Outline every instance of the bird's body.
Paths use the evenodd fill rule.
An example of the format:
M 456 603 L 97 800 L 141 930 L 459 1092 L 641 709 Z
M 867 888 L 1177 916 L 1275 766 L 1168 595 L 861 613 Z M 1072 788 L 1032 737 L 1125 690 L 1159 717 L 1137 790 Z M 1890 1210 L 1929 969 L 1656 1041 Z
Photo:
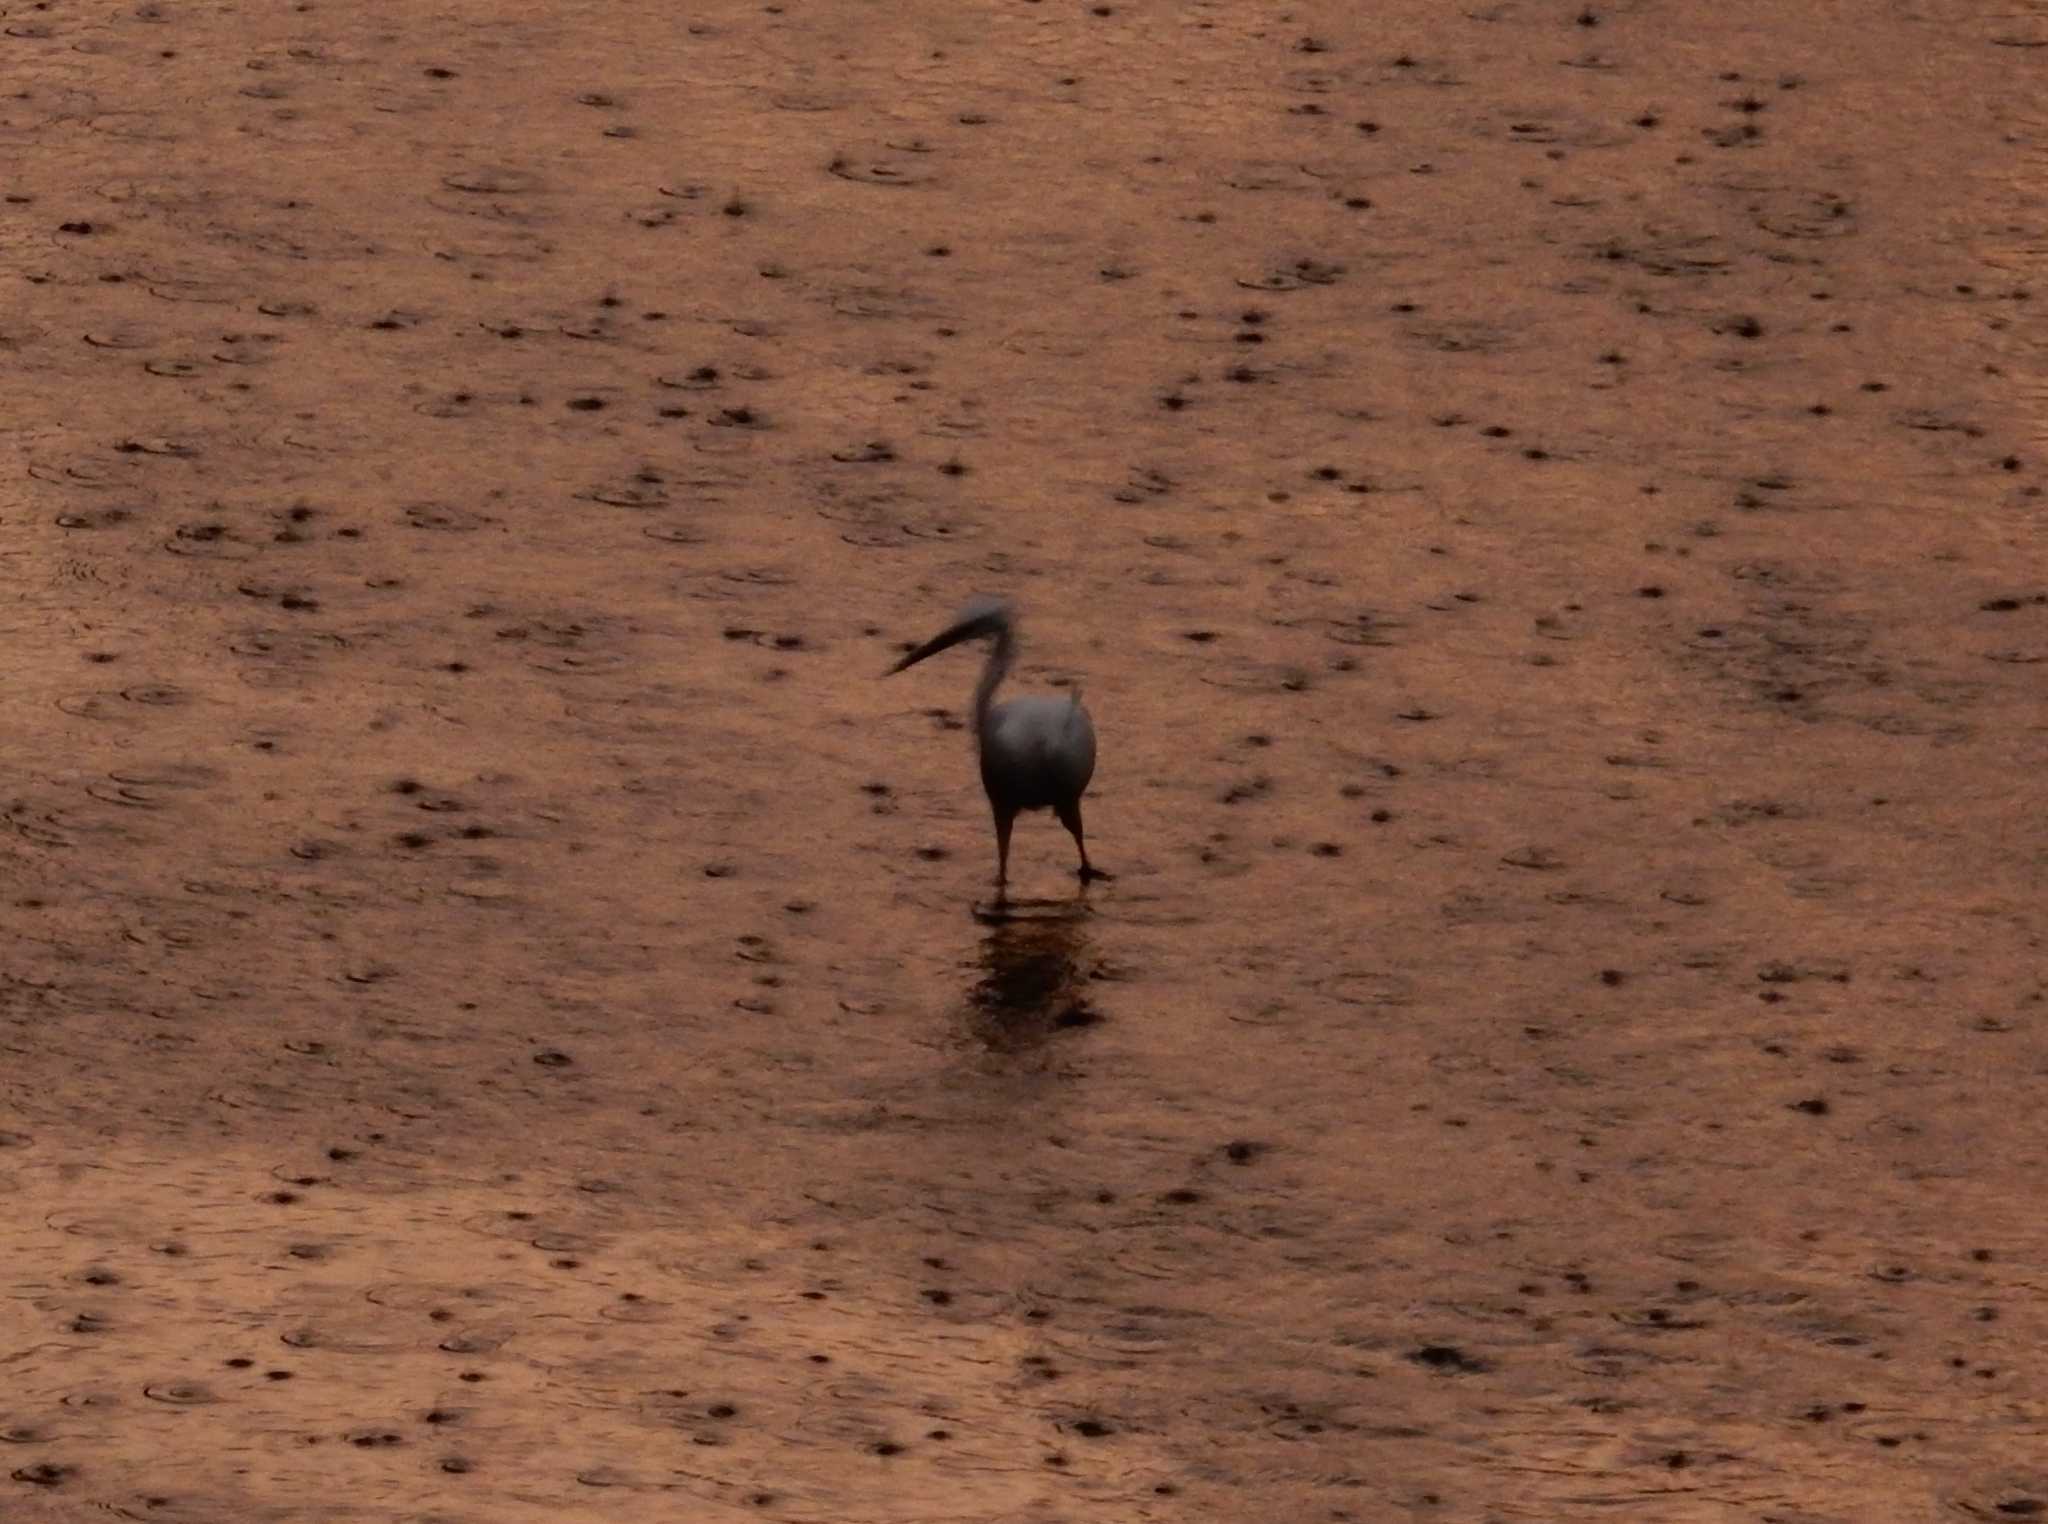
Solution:
M 1093 775 L 1096 742 L 1091 721 L 1077 697 L 1025 696 L 992 707 L 979 723 L 979 757 L 984 786 L 992 802 L 1006 799 L 1020 811 L 1059 807 L 1062 801 L 1078 800 Z
M 1087 860 L 1079 803 L 1095 769 L 1096 742 L 1093 725 L 1076 692 L 1064 697 L 1031 695 L 996 704 L 992 698 L 1014 662 L 1017 643 L 1015 613 L 1007 604 L 990 600 L 971 604 L 951 626 L 889 668 L 892 674 L 965 640 L 990 638 L 992 647 L 974 695 L 975 729 L 982 781 L 993 812 L 998 848 L 998 898 L 1005 892 L 1010 834 L 1018 813 L 1051 808 L 1076 840 L 1082 881 L 1109 876 Z

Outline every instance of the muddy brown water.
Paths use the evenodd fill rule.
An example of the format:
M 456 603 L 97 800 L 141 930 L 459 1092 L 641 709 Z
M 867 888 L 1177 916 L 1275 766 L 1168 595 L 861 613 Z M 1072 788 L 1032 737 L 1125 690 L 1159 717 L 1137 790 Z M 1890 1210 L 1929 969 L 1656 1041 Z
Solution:
M 2001 1519 L 2048 1511 L 2041 766 L 2048 14 L 2030 6 L 957 4 L 208 6 L 11 4 L 0 17 L 7 686 L 0 1109 L 0 1513 L 49 1520 L 1020 1520 Z M 1025 605 L 1025 687 L 1082 681 L 1103 739 L 1089 837 L 1115 881 L 1076 895 L 1067 839 L 1041 815 L 1018 829 L 1016 919 L 978 923 L 993 852 L 963 730 L 971 656 L 875 675 L 982 590 Z

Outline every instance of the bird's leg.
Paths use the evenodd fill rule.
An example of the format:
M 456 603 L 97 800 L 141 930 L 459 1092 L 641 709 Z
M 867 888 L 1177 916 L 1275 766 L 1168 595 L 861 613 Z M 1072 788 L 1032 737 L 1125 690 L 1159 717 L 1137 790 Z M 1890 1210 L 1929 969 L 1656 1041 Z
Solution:
M 1007 861 L 1015 812 L 998 806 L 994 809 L 994 821 L 997 839 L 999 861 L 996 885 L 996 900 L 1001 903 L 1007 896 Z
M 1057 804 L 1055 808 L 1058 819 L 1074 838 L 1080 857 L 1079 877 L 1084 885 L 1089 881 L 1098 879 L 1109 880 L 1113 875 L 1092 865 L 1086 851 L 1082 819 L 1078 800 Z

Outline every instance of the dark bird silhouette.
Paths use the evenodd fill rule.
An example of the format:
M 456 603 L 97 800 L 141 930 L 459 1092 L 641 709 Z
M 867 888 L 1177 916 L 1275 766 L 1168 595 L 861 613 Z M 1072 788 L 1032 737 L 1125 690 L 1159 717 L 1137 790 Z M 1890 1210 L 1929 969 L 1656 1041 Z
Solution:
M 974 693 L 975 730 L 982 781 L 993 812 L 998 851 L 997 899 L 1005 898 L 1010 838 L 1016 815 L 1049 807 L 1074 838 L 1080 857 L 1079 876 L 1083 883 L 1112 876 L 1090 864 L 1085 844 L 1080 802 L 1095 767 L 1096 743 L 1093 725 L 1076 691 L 1064 697 L 1030 695 L 995 704 L 992 697 L 1011 669 L 1018 647 L 1016 614 L 1008 603 L 985 598 L 969 605 L 952 625 L 896 662 L 884 675 L 891 675 L 963 641 L 986 638 L 991 641 L 989 656 Z

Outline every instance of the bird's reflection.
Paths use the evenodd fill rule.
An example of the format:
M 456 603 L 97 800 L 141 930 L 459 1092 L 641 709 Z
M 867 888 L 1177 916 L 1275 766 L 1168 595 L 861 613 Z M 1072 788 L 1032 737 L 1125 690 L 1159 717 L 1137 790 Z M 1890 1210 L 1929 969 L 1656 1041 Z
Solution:
M 1071 905 L 1023 908 L 993 923 L 985 936 L 980 957 L 981 976 L 968 991 L 969 1018 L 974 1035 L 992 1051 L 1015 1052 L 1037 1047 L 1060 1033 L 1095 1024 L 1102 1018 L 1090 998 L 1085 910 L 1078 901 Z

